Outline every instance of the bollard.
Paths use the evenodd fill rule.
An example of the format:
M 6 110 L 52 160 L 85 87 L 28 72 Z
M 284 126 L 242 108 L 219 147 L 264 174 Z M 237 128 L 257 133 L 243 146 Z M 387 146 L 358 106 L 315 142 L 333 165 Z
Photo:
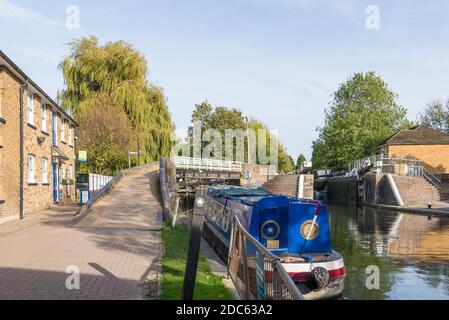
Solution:
M 206 190 L 202 188 L 198 188 L 195 201 L 192 222 L 192 226 L 189 244 L 188 254 L 184 277 L 182 296 L 182 300 L 192 301 L 193 299 L 194 289 L 196 280 L 197 270 L 200 250 L 202 233 L 204 220 L 205 194 Z

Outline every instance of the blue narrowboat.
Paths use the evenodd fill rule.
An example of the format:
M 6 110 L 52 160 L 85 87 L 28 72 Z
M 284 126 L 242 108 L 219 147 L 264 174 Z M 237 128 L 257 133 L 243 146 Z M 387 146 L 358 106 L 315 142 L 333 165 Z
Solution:
M 254 189 L 224 186 L 207 187 L 206 198 L 204 236 L 223 260 L 227 262 L 227 258 L 232 229 L 231 223 L 233 215 L 238 218 L 244 228 L 259 242 L 274 254 L 279 256 L 285 269 L 307 300 L 333 299 L 342 295 L 346 273 L 343 257 L 337 252 L 332 249 L 327 208 L 317 201 L 293 198 L 279 195 L 271 195 L 264 189 Z

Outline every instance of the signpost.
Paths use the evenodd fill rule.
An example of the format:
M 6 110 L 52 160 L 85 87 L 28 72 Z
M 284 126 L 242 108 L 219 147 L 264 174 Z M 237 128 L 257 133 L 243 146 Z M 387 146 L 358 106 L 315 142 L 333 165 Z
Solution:
M 193 300 L 194 289 L 196 280 L 198 262 L 200 249 L 203 226 L 204 220 L 204 215 L 205 199 L 204 197 L 206 190 L 198 187 L 195 203 L 192 222 L 192 226 L 189 244 L 189 248 L 185 272 L 182 296 L 182 300 L 185 300 L 189 301 Z
M 138 167 L 140 164 L 140 155 L 144 155 L 146 153 L 143 151 L 128 151 L 128 156 L 129 170 L 131 167 L 131 155 L 138 155 Z
M 87 163 L 87 151 L 79 151 L 78 156 L 78 161 L 81 163 Z

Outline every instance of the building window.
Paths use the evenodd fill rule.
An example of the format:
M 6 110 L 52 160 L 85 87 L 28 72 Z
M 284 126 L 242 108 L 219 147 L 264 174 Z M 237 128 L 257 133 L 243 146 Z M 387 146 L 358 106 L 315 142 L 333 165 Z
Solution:
M 46 107 L 44 103 L 42 103 L 41 106 L 41 125 L 42 125 L 41 129 L 43 132 L 47 132 L 47 111 Z
M 41 160 L 41 164 L 42 168 L 41 167 L 42 177 L 42 183 L 44 184 L 48 184 L 48 160 L 46 158 L 42 158 Z
M 34 183 L 36 182 L 35 175 L 35 157 L 32 155 L 28 155 L 28 183 Z
M 73 144 L 73 127 L 69 125 L 69 138 L 68 136 L 69 141 L 68 142 L 71 147 Z
M 58 117 L 57 113 L 53 113 L 52 128 L 52 138 L 53 146 L 58 146 L 58 134 L 59 136 L 58 127 Z
M 3 78 L 0 74 L 0 119 L 3 119 L 2 115 L 2 111 L 3 95 Z M 0 122 L 1 124 L 1 120 Z
M 34 95 L 31 93 L 28 94 L 27 111 L 27 120 L 29 124 L 34 125 Z
M 61 142 L 65 142 L 65 122 L 63 118 L 62 117 L 61 115 Z

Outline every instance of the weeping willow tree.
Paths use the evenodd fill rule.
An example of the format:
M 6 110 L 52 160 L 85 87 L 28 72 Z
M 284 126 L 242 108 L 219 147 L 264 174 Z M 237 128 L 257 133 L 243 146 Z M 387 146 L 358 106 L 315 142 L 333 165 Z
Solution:
M 99 95 L 107 95 L 113 104 L 121 107 L 131 122 L 136 142 L 143 146 L 145 153 L 143 159 L 147 162 L 155 160 L 161 156 L 168 156 L 172 145 L 170 139 L 174 128 L 163 91 L 160 87 L 152 84 L 147 81 L 148 66 L 145 58 L 128 43 L 123 41 L 111 42 L 101 46 L 96 37 L 91 36 L 70 42 L 71 54 L 62 60 L 59 67 L 63 74 L 65 88 L 58 93 L 58 100 L 66 110 L 71 110 L 75 118 L 82 113 L 85 106 L 90 104 L 85 102 L 97 99 Z

